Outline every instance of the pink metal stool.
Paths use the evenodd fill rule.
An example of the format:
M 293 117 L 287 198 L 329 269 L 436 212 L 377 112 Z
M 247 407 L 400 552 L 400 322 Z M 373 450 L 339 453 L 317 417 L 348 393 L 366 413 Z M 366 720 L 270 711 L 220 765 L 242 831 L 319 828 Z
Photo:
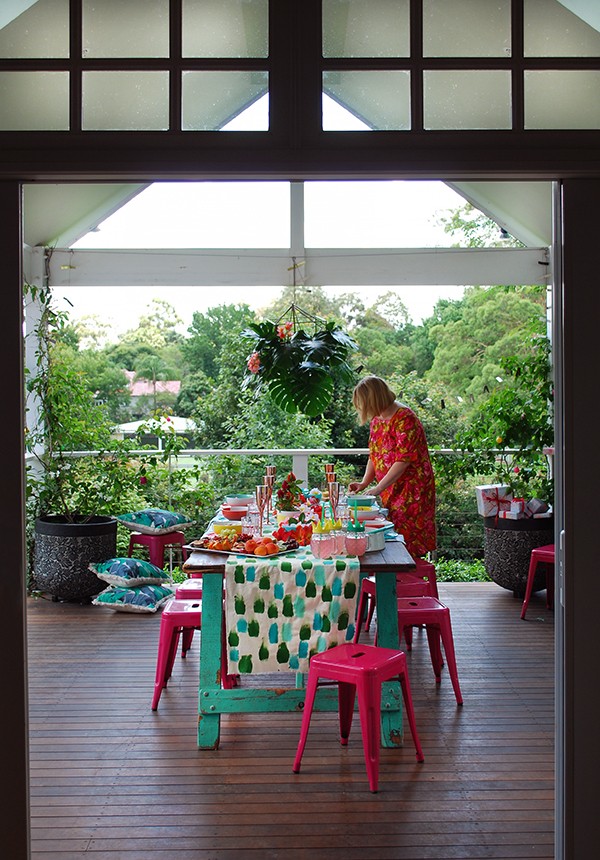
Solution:
M 191 645 L 194 630 L 201 628 L 201 600 L 171 598 L 165 605 L 162 611 L 159 635 L 158 653 L 153 697 L 152 702 L 152 710 L 157 710 L 161 694 L 171 676 L 178 645 L 180 635 L 182 635 L 182 658 Z M 229 689 L 237 685 L 239 679 L 237 675 L 225 675 L 226 659 L 225 638 L 224 633 L 225 625 L 223 625 L 222 652 L 221 656 L 222 668 L 222 684 L 224 688 Z
M 320 679 L 336 681 L 338 686 L 340 741 L 343 746 L 347 745 L 352 722 L 355 698 L 357 691 L 365 760 L 370 790 L 377 793 L 378 788 L 381 704 L 381 684 L 385 681 L 399 677 L 407 717 L 415 747 L 417 761 L 422 762 L 424 757 L 417 731 L 405 657 L 402 651 L 366 645 L 344 644 L 313 656 L 310 661 L 305 701 L 299 742 L 292 770 L 298 774 L 307 738 L 315 696 Z
M 164 551 L 166 546 L 180 545 L 184 562 L 187 558 L 187 551 L 183 548 L 186 541 L 184 533 L 179 531 L 169 532 L 170 533 L 156 535 L 137 532 L 132 532 L 130 536 L 128 553 L 131 558 L 133 547 L 137 544 L 147 546 L 149 550 L 149 554 L 150 562 L 158 567 L 162 570 L 164 566 Z
M 555 545 L 553 544 L 543 546 L 534 548 L 531 552 L 526 590 L 520 618 L 525 619 L 527 610 L 533 590 L 537 567 L 540 562 L 546 564 L 546 606 L 548 609 L 552 608 L 554 600 L 554 581 Z
M 398 624 L 401 637 L 403 632 L 406 638 L 406 628 L 425 625 L 433 668 L 437 684 L 441 682 L 441 670 L 444 664 L 442 654 L 441 644 L 443 645 L 452 684 L 458 705 L 463 705 L 463 700 L 458 678 L 452 630 L 449 609 L 438 600 L 432 597 L 401 597 L 397 599 L 398 609 Z
M 422 559 L 415 559 L 415 569 L 409 572 L 401 572 L 396 574 L 397 596 L 430 596 L 439 599 L 435 567 L 432 563 Z M 375 580 L 372 576 L 362 580 L 357 621 L 357 634 L 354 641 L 357 641 L 367 602 L 369 606 L 365 629 L 369 631 L 376 604 L 376 595 Z M 410 640 L 407 636 L 407 645 Z
M 201 628 L 201 600 L 184 600 L 172 598 L 165 605 L 162 611 L 159 636 L 158 653 L 155 678 L 154 692 L 152 702 L 152 710 L 157 710 L 161 694 L 171 676 L 180 635 L 183 631 Z
M 176 586 L 175 595 L 175 599 L 182 599 L 201 600 L 202 596 L 202 583 L 201 579 L 195 578 L 189 578 Z M 182 644 L 181 657 L 185 658 L 187 651 L 191 648 L 195 627 L 183 628 L 182 635 Z

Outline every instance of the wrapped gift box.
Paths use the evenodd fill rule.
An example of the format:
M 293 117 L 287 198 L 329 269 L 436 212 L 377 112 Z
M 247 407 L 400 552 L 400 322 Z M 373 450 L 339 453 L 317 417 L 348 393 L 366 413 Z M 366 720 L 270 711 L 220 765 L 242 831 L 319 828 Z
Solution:
M 541 514 L 545 513 L 549 511 L 549 506 L 546 502 L 536 498 L 533 498 L 527 502 L 526 511 L 528 515 L 533 516 L 537 514 Z
M 499 512 L 509 510 L 510 508 L 513 495 L 509 486 L 501 484 L 494 484 L 490 485 L 481 485 L 475 487 L 476 492 L 478 513 L 484 517 L 496 516 Z
M 521 520 L 526 518 L 526 515 L 524 511 L 504 510 L 498 511 L 498 516 L 500 519 Z

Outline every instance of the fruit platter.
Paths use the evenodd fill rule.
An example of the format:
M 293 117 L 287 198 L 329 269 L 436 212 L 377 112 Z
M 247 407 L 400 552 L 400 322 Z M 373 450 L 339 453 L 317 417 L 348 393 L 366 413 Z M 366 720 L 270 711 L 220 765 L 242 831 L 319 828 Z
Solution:
M 276 539 L 273 535 L 266 535 L 262 537 L 256 537 L 250 534 L 229 533 L 225 530 L 221 530 L 219 534 L 210 531 L 200 539 L 192 541 L 186 548 L 193 551 L 214 552 L 230 554 L 265 556 L 274 556 L 284 554 L 296 550 L 299 546 L 298 541 L 293 538 L 289 538 L 284 541 Z

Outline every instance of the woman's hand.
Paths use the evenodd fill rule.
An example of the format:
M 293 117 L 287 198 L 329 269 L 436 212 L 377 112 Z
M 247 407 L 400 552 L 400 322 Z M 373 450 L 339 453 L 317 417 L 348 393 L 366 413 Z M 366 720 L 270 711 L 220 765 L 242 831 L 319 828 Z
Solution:
M 364 485 L 360 482 L 351 482 L 348 486 L 348 491 L 351 493 L 356 493 L 361 492 L 364 487 Z

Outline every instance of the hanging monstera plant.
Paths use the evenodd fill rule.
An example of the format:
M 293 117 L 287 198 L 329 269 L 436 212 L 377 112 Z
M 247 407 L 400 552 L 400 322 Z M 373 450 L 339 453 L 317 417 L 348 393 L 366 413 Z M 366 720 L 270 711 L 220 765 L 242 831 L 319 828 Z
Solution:
M 252 352 L 248 358 L 244 387 L 267 387 L 272 398 L 277 405 L 289 413 L 301 412 L 309 416 L 320 416 L 331 401 L 336 381 L 352 383 L 355 378 L 355 371 L 348 362 L 349 355 L 359 347 L 355 341 L 334 322 L 326 322 L 303 311 L 293 303 L 276 323 L 268 320 L 252 325 L 241 334 L 252 343 Z M 281 322 L 285 317 L 291 317 L 291 321 Z M 310 326 L 312 332 L 305 331 Z

